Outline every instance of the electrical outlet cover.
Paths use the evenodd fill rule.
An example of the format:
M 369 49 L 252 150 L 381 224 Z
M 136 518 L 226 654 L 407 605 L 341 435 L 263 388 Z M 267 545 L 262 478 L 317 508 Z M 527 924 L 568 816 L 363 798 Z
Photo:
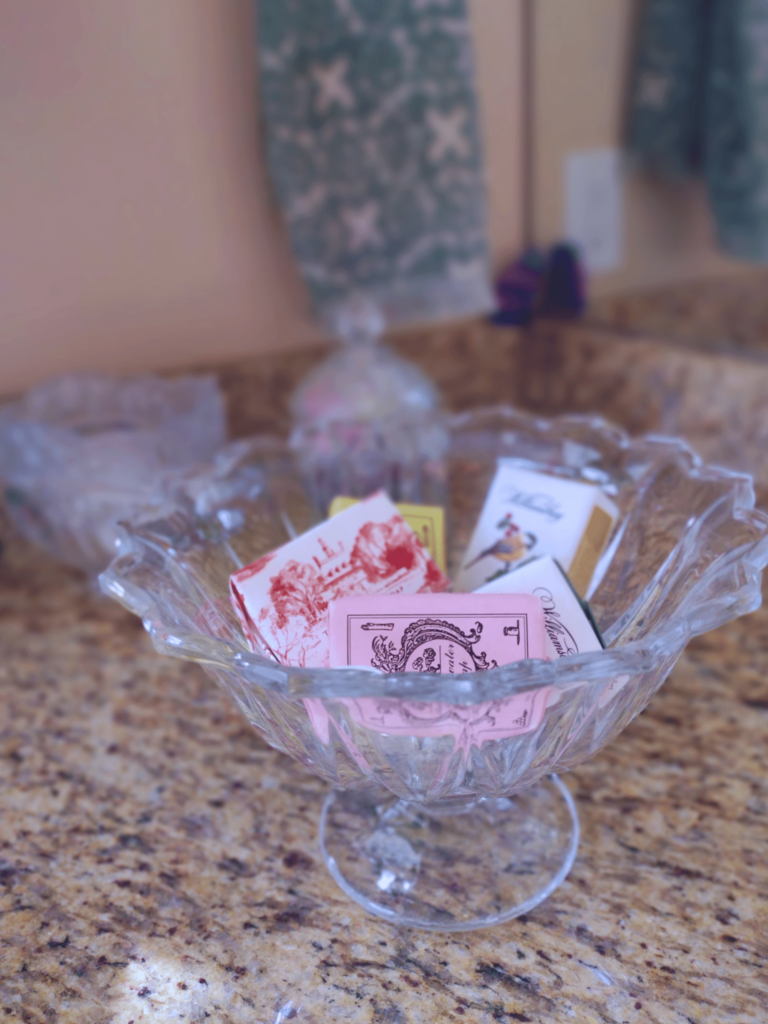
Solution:
M 565 208 L 566 218 L 565 233 L 567 240 L 575 244 L 580 250 L 587 272 L 598 273 L 614 270 L 621 265 L 623 241 L 623 185 L 620 152 L 614 149 L 597 149 L 572 152 L 567 156 L 565 166 Z

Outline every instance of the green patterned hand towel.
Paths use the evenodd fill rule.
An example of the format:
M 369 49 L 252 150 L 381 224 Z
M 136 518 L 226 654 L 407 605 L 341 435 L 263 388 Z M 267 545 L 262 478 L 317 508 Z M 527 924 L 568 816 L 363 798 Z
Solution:
M 712 0 L 712 31 L 706 133 L 706 175 L 715 218 L 718 241 L 723 250 L 736 257 L 760 263 L 768 262 L 768 0 Z
M 768 262 L 768 0 L 643 0 L 638 25 L 638 47 L 631 88 L 627 148 L 637 164 L 671 178 L 700 173 L 706 178 L 719 246 L 730 255 L 760 263 Z
M 268 166 L 299 266 L 316 305 L 322 312 L 361 290 L 379 302 L 390 323 L 486 312 L 493 304 L 489 286 L 485 198 L 470 38 L 465 0 L 257 0 L 261 95 Z
M 637 21 L 637 43 L 629 105 L 627 148 L 638 166 L 672 178 L 687 177 L 701 170 L 704 119 L 707 43 L 709 28 L 709 0 L 644 0 Z

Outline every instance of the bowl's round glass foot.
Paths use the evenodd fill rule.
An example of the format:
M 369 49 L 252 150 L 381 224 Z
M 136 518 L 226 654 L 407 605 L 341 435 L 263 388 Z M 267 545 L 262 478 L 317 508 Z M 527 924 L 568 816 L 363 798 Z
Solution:
M 325 861 L 338 886 L 368 911 L 400 925 L 445 931 L 471 930 L 496 925 L 525 913 L 545 899 L 564 881 L 576 857 L 579 835 L 578 815 L 570 793 L 557 777 L 552 776 L 509 798 L 487 798 L 465 802 L 452 799 L 429 805 L 412 804 L 380 791 L 332 791 L 326 799 L 321 819 L 320 840 Z

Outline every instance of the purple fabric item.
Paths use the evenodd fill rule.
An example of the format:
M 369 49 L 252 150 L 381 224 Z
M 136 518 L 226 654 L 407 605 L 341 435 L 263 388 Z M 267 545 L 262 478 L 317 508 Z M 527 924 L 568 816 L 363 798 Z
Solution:
M 537 315 L 564 317 L 577 316 L 584 312 L 586 304 L 586 287 L 585 276 L 578 250 L 570 244 L 562 243 L 555 246 L 547 253 L 537 249 L 530 249 L 503 272 L 496 281 L 497 311 L 490 318 L 495 325 L 525 326 Z
M 501 325 L 525 325 L 531 321 L 538 293 L 546 270 L 546 257 L 540 250 L 530 249 L 520 258 L 514 262 L 501 274 L 496 283 L 496 294 L 498 302 L 498 311 L 490 317 L 493 323 Z
M 578 251 L 574 246 L 567 244 L 559 244 L 553 248 L 549 260 L 549 264 L 542 288 L 537 312 L 547 316 L 578 316 L 582 314 L 586 305 L 585 277 Z

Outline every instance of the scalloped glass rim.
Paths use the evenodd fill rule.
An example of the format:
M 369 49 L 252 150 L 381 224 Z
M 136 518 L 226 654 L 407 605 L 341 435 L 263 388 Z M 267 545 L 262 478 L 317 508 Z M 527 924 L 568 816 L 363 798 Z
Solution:
M 484 420 L 493 425 L 482 435 L 508 441 L 512 448 L 521 437 L 533 451 L 557 440 L 578 450 L 609 453 L 617 463 L 626 463 L 630 481 L 632 457 L 655 459 L 658 465 L 674 465 L 691 485 L 719 492 L 717 500 L 685 524 L 685 530 L 635 599 L 605 631 L 608 650 L 551 661 L 529 661 L 462 676 L 432 676 L 414 673 L 390 675 L 356 669 L 311 669 L 280 666 L 250 651 L 244 639 L 240 643 L 180 627 L 179 623 L 166 621 L 152 592 L 137 586 L 130 579 L 146 552 L 131 534 L 131 523 L 123 532 L 118 556 L 99 579 L 103 590 L 141 618 L 158 652 L 198 662 L 215 671 L 232 673 L 243 682 L 292 698 L 392 698 L 470 706 L 542 687 L 565 689 L 599 686 L 624 675 L 658 672 L 660 684 L 690 639 L 760 607 L 761 601 L 761 572 L 768 562 L 768 516 L 755 509 L 751 477 L 705 465 L 683 440 L 653 436 L 632 440 L 622 431 L 599 418 L 578 416 L 543 419 L 501 406 L 445 417 L 453 439 L 482 432 Z M 254 438 L 254 461 L 266 449 L 289 451 L 279 441 Z M 593 479 L 600 477 L 606 457 L 585 464 Z M 650 633 L 642 629 L 651 609 L 662 620 Z M 617 538 L 606 557 L 614 555 L 631 515 L 620 522 Z M 716 546 L 715 540 L 725 547 L 702 566 L 702 552 Z M 729 548 L 727 531 L 738 527 L 741 543 Z M 564 465 L 555 469 L 590 478 L 583 465 L 578 472 Z M 674 614 L 662 614 L 667 605 L 674 606 Z M 248 442 L 240 442 L 241 451 L 247 451 Z

